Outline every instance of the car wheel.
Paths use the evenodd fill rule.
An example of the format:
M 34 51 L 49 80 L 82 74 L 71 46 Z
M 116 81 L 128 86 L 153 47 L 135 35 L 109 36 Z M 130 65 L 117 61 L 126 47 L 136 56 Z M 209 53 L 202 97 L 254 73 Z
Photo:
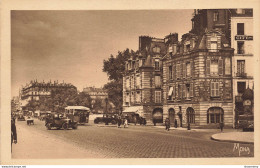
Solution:
M 100 123 L 99 122 L 98 119 L 95 119 L 94 122 L 96 124 Z
M 68 124 L 66 123 L 65 122 L 62 126 L 63 129 L 66 130 L 68 129 Z
M 76 125 L 75 123 L 73 127 L 71 128 L 76 129 L 77 129 L 78 125 L 77 122 Z
M 46 126 L 47 130 L 51 130 L 51 124 L 49 122 Z
M 57 130 L 60 130 L 60 127 L 57 127 Z
M 117 122 L 114 120 L 111 121 L 112 124 L 116 124 Z

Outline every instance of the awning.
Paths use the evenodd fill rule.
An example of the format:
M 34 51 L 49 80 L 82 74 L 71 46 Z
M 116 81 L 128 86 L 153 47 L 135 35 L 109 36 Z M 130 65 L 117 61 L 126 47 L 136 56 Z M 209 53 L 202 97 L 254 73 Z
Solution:
M 138 116 L 143 116 L 142 111 L 141 113 L 142 109 L 142 106 L 130 106 L 132 107 L 128 107 L 122 112 L 125 113 L 135 113 L 140 115 Z
M 68 110 L 72 109 L 83 110 L 91 110 L 87 107 L 81 106 L 68 106 L 64 109 Z
M 173 87 L 170 87 L 170 89 L 168 93 L 168 96 L 172 96 L 173 91 Z

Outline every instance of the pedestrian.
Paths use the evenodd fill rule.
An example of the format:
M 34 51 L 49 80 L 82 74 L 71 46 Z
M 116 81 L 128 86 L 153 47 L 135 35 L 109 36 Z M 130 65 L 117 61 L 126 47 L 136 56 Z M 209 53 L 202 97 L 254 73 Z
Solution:
M 121 128 L 121 119 L 122 118 L 118 117 L 118 128 Z
M 124 123 L 124 128 L 128 128 L 128 121 L 126 117 Z
M 135 126 L 137 122 L 137 119 L 135 115 L 134 117 L 134 122 Z
M 224 124 L 222 120 L 220 123 L 220 127 L 222 133 L 223 132 Z
M 165 121 L 166 130 L 170 131 L 169 130 L 170 126 L 170 122 L 169 118 L 166 118 Z
M 143 123 L 145 127 L 146 125 L 146 120 L 147 119 L 143 118 Z
M 175 118 L 175 122 L 174 125 L 176 129 L 177 127 L 177 120 Z
M 15 122 L 12 118 L 11 120 L 11 153 L 12 151 L 12 143 L 16 143 L 15 144 L 17 143 L 17 135 Z

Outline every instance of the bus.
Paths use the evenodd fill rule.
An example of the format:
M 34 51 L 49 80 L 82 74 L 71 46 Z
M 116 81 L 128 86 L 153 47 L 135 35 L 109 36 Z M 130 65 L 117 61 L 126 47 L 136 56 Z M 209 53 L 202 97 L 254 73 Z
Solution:
M 89 122 L 89 117 L 90 109 L 88 107 L 80 106 L 67 106 L 65 109 L 65 115 L 73 121 L 76 122 L 78 122 L 78 124 L 83 124 L 84 126 L 84 124 Z

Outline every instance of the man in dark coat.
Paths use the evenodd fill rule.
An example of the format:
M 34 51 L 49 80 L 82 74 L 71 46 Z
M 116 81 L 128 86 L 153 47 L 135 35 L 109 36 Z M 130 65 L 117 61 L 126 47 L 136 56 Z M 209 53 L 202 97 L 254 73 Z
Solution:
M 165 121 L 166 130 L 170 131 L 169 130 L 170 126 L 170 122 L 169 118 L 166 118 Z
M 12 151 L 12 143 L 15 143 L 16 145 L 17 141 L 17 135 L 15 121 L 14 119 L 11 119 L 11 153 Z
M 224 124 L 221 120 L 220 125 L 221 132 L 223 132 Z

